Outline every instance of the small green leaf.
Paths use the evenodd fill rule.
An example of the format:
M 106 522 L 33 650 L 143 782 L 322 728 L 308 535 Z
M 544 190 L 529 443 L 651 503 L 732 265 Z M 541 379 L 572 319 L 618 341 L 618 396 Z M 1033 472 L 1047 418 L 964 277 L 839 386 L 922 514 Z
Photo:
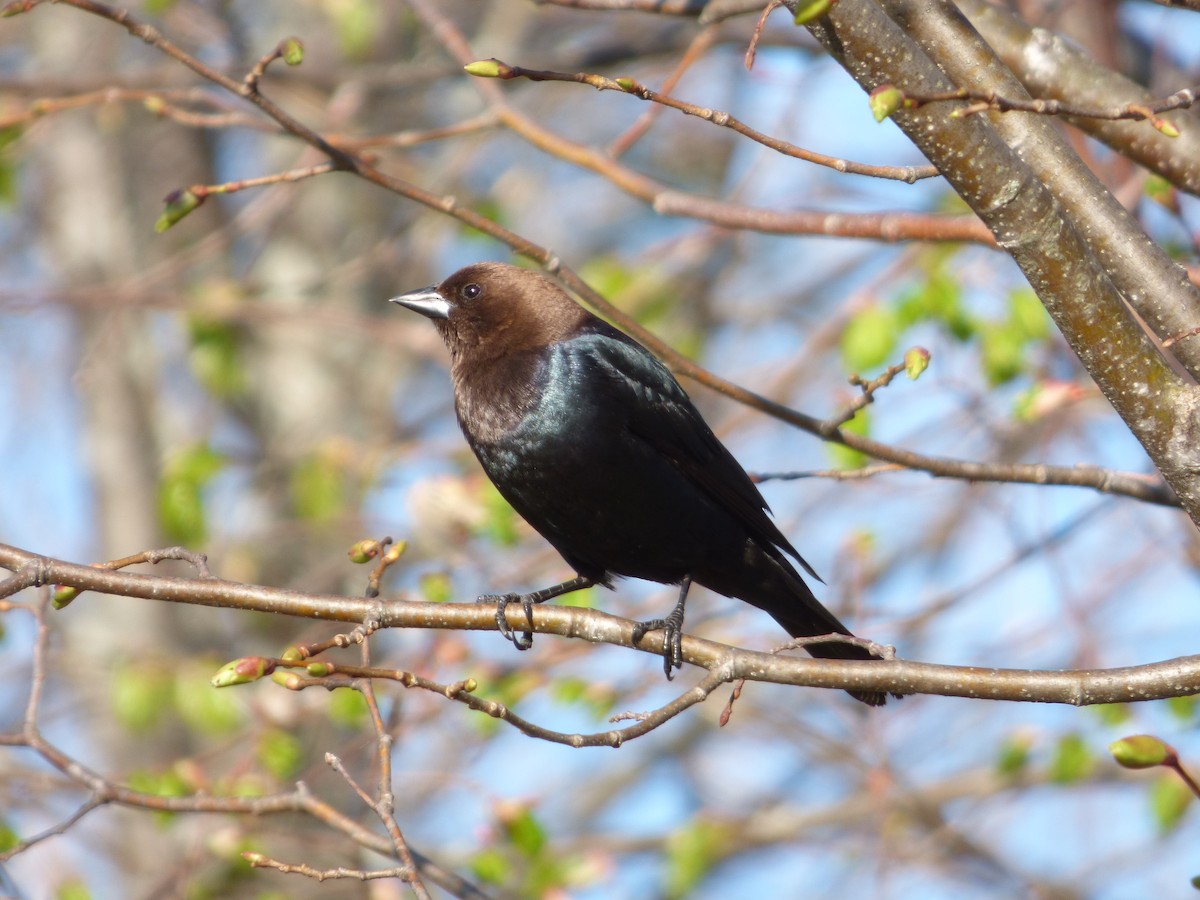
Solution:
M 851 318 L 841 336 L 841 353 L 847 368 L 853 372 L 864 373 L 881 365 L 893 354 L 900 329 L 895 312 L 878 305 L 872 305 L 861 310 Z
M 1014 290 L 1009 296 L 1009 323 L 1020 336 L 1027 340 L 1042 339 L 1050 334 L 1050 319 L 1041 301 L 1032 290 Z
M 510 883 L 513 876 L 512 865 L 505 855 L 493 847 L 482 851 L 472 858 L 470 864 L 471 870 L 477 879 L 490 884 L 502 885 Z
M 228 399 L 241 395 L 245 389 L 245 370 L 243 362 L 243 332 L 239 327 L 228 322 L 197 315 L 188 318 L 188 330 L 190 342 L 188 361 L 192 373 L 203 386 L 219 399 Z
M 862 452 L 842 444 L 831 442 L 826 442 L 825 446 L 835 467 L 839 469 L 848 470 L 858 469 L 866 466 L 870 458 Z M 841 426 L 841 431 L 862 436 L 868 436 L 870 427 L 870 414 L 865 408 L 858 411 L 853 418 Z
M 596 608 L 596 590 L 593 588 L 587 588 L 563 595 L 555 601 L 559 605 L 580 608 Z
M 1166 708 L 1173 717 L 1190 722 L 1196 717 L 1197 705 L 1200 701 L 1200 697 L 1192 695 L 1188 696 L 1173 697 L 1166 700 Z
M 516 849 L 528 858 L 534 858 L 541 854 L 547 843 L 547 836 L 544 828 L 534 815 L 529 807 L 522 807 L 519 809 L 507 811 L 501 821 L 508 839 Z
M 1161 834 L 1168 834 L 1177 827 L 1193 799 L 1193 795 L 1187 786 L 1180 781 L 1173 773 L 1165 773 L 1155 780 L 1150 791 L 1151 813 Z
M 318 523 L 332 521 L 344 511 L 348 502 L 346 463 L 343 454 L 337 446 L 327 446 L 310 453 L 296 464 L 291 473 L 290 486 L 293 509 L 300 519 Z
M 612 691 L 603 685 L 584 678 L 563 677 L 555 679 L 550 686 L 551 694 L 559 703 L 582 706 L 597 718 L 601 718 L 607 714 L 615 701 Z
M 1012 327 L 994 323 L 988 323 L 983 326 L 981 337 L 981 366 L 990 385 L 994 387 L 1011 381 L 1022 372 L 1024 364 L 1023 342 L 1020 334 Z
M 350 730 L 360 730 L 368 719 L 369 713 L 366 702 L 361 693 L 350 688 L 337 688 L 332 692 L 328 709 L 328 714 L 331 721 L 340 727 Z
M 193 669 L 187 669 L 175 678 L 174 703 L 177 712 L 190 729 L 199 734 L 209 736 L 221 736 L 230 734 L 242 725 L 247 714 L 242 692 L 217 691 Z
M 481 530 L 483 534 L 501 547 L 510 547 L 519 543 L 518 516 L 509 503 L 489 481 L 481 487 L 480 498 L 486 516 Z
M 1120 725 L 1128 721 L 1132 716 L 1128 705 L 1120 703 L 1111 704 L 1102 704 L 1091 707 L 1092 712 L 1097 716 L 1103 724 L 1110 726 Z
M 158 508 L 160 523 L 170 539 L 185 545 L 203 544 L 206 536 L 206 521 L 203 500 L 203 488 L 214 477 L 224 464 L 224 457 L 202 443 L 180 451 L 166 465 L 158 487 Z
M 145 732 L 160 721 L 164 712 L 169 709 L 174 690 L 174 676 L 165 666 L 151 662 L 133 662 L 116 666 L 110 679 L 111 691 L 110 701 L 115 718 L 126 728 L 135 733 Z
M 77 878 L 73 878 L 59 885 L 55 891 L 54 896 L 55 900 L 91 900 L 92 895 L 85 882 Z
M 6 820 L 0 820 L 0 853 L 5 853 L 11 850 L 20 843 L 20 838 L 17 833 Z
M 682 898 L 693 892 L 703 879 L 722 858 L 721 849 L 728 840 L 728 829 L 714 822 L 698 819 L 671 833 L 666 842 L 666 865 L 664 893 L 668 898 Z
M 383 32 L 380 9 L 374 0 L 341 0 L 337 3 L 329 5 L 327 9 L 333 15 L 335 28 L 343 54 L 351 60 L 362 60 L 369 54 L 377 39 Z
M 1143 193 L 1152 200 L 1177 215 L 1180 211 L 1178 190 L 1171 183 L 1161 176 L 1156 174 L 1152 174 L 1147 176 L 1143 184 Z
M 162 797 L 184 797 L 190 793 L 189 785 L 179 772 L 173 769 L 168 771 L 157 772 L 149 770 L 138 770 L 130 774 L 128 781 L 130 787 L 134 790 L 144 793 Z
M 444 572 L 430 572 L 422 575 L 419 580 L 419 588 L 423 599 L 429 602 L 442 603 L 449 602 L 453 597 L 453 584 L 449 575 Z
M 17 196 L 17 180 L 15 167 L 6 161 L 0 159 L 0 204 L 9 205 L 15 201 Z
M 1030 749 L 1031 743 L 1027 734 L 1019 733 L 1006 739 L 1001 745 L 996 764 L 996 769 L 999 774 L 1007 776 L 1018 774 L 1027 767 L 1030 757 Z
M 278 729 L 267 729 L 259 739 L 257 753 L 259 763 L 272 775 L 281 782 L 289 781 L 296 775 L 304 761 L 304 752 L 299 740 L 288 732 Z
M 1058 742 L 1049 767 L 1050 780 L 1062 784 L 1072 783 L 1083 779 L 1093 770 L 1094 760 L 1085 741 L 1079 734 L 1072 733 L 1063 736 Z
M 804 25 L 828 13 L 837 0 L 798 0 L 794 13 L 794 24 L 799 25 Z

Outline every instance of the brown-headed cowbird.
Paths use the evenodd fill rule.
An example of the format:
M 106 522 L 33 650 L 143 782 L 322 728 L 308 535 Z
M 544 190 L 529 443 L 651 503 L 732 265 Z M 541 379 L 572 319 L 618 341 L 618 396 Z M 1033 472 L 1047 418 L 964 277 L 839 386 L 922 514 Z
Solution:
M 639 624 L 635 643 L 650 630 L 664 628 L 664 670 L 681 666 L 681 633 L 686 595 L 692 581 L 765 610 L 794 637 L 851 633 L 817 601 L 786 555 L 817 576 L 767 515 L 767 504 L 744 470 L 714 434 L 670 372 L 643 346 L 582 308 L 545 275 L 505 264 L 481 263 L 462 268 L 439 285 L 394 297 L 391 301 L 431 318 L 449 348 L 456 411 L 461 428 L 487 475 L 514 509 L 556 548 L 578 577 L 532 594 L 495 596 L 499 629 L 523 650 L 533 636 L 512 634 L 505 616 L 506 603 L 520 600 L 528 612 L 534 603 L 594 584 L 609 586 L 616 575 L 680 585 L 679 601 L 668 618 Z M 865 647 L 841 642 L 817 642 L 804 648 L 814 656 L 837 659 L 873 659 Z M 850 695 L 872 706 L 885 703 L 885 693 L 853 690 Z

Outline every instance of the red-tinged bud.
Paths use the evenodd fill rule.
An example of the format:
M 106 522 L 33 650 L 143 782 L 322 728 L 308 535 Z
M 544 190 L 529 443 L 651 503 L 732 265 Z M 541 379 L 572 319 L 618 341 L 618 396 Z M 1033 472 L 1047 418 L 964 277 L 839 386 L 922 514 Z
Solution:
M 212 686 L 218 688 L 253 682 L 275 671 L 275 665 L 273 661 L 260 657 L 243 657 L 230 662 L 221 667 L 211 680 Z
M 250 851 L 245 851 L 241 853 L 241 857 L 252 866 L 258 866 L 264 858 L 261 853 Z
M 881 122 L 904 107 L 907 99 L 903 91 L 891 84 L 885 84 L 877 87 L 869 94 L 869 106 L 876 121 Z
M 931 358 L 931 352 L 921 346 L 915 346 L 905 351 L 904 360 L 905 372 L 910 380 L 916 380 L 928 368 Z
M 1120 739 L 1110 744 L 1109 749 L 1117 763 L 1123 767 L 1131 769 L 1143 769 L 1169 764 L 1176 758 L 1175 750 L 1159 738 L 1149 735 L 1136 735 Z
M 62 585 L 55 585 L 51 597 L 51 605 L 56 609 L 63 609 L 72 602 L 79 595 L 80 591 L 76 588 L 72 586 Z
M 474 61 L 464 66 L 464 71 L 475 77 L 498 78 L 507 78 L 512 76 L 512 68 L 496 58 L 491 59 Z
M 375 558 L 379 554 L 380 545 L 378 541 L 371 539 L 364 539 L 353 545 L 347 553 L 350 561 L 356 564 L 364 564 Z
M 282 58 L 287 65 L 292 66 L 300 65 L 304 57 L 304 47 L 302 42 L 297 37 L 289 37 L 280 43 L 280 53 Z
M 797 4 L 794 14 L 794 24 L 799 25 L 804 25 L 828 13 L 838 0 L 801 0 Z
M 155 231 L 159 233 L 164 232 L 201 205 L 204 201 L 205 197 L 190 189 L 180 189 L 168 194 L 164 201 L 167 205 L 155 224 Z
M 33 8 L 41 0 L 15 0 L 0 9 L 0 17 L 10 17 L 27 12 Z
M 1181 135 L 1178 128 L 1168 120 L 1157 117 L 1151 117 L 1149 120 L 1153 127 L 1169 138 L 1177 138 Z

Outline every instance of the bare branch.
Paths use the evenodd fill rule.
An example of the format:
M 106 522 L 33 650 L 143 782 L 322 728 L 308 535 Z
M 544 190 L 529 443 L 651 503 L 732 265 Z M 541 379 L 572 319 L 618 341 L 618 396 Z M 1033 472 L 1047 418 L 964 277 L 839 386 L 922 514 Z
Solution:
M 1012 670 L 939 665 L 902 660 L 874 661 L 781 658 L 686 635 L 682 645 L 684 661 L 704 669 L 722 681 L 745 679 L 801 686 L 907 694 L 926 693 L 953 696 L 1084 705 L 1157 699 L 1200 693 L 1200 656 L 1124 668 L 1065 671 Z M 382 628 L 497 630 L 493 607 L 477 604 L 430 603 L 390 600 L 381 612 L 379 603 L 332 595 L 319 595 L 213 580 L 192 580 L 100 570 L 39 556 L 7 545 L 0 545 L 0 566 L 21 572 L 36 571 L 45 579 L 83 589 L 163 601 L 242 609 L 328 620 L 366 622 L 377 616 Z M 511 628 L 633 648 L 635 622 L 592 609 L 553 606 L 536 608 L 530 621 L 520 609 L 509 614 Z M 25 741 L 21 736 L 0 736 L 0 744 Z M 21 579 L 15 576 L 6 582 L 9 588 Z M 638 649 L 658 657 L 658 649 Z M 354 672 L 338 666 L 339 673 Z
M 537 82 L 560 82 L 584 84 L 601 91 L 610 90 L 622 92 L 648 102 L 664 106 L 728 129 L 783 155 L 831 168 L 839 172 L 914 183 L 918 180 L 935 177 L 940 173 L 932 166 L 912 167 L 875 166 L 819 154 L 758 131 L 725 112 L 689 103 L 655 91 L 631 78 L 613 78 L 589 73 L 567 73 L 531 69 L 507 64 L 493 58 L 476 66 L 487 66 L 487 74 L 476 71 L 470 74 L 507 80 L 521 78 Z

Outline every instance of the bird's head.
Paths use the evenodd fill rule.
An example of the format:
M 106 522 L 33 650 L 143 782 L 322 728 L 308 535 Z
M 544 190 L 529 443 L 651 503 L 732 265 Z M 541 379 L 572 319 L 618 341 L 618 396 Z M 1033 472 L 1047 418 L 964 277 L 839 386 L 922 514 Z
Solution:
M 438 328 L 456 363 L 469 359 L 480 363 L 512 354 L 541 349 L 572 337 L 591 316 L 550 279 L 541 273 L 501 263 L 484 262 L 468 266 L 454 273 L 438 285 L 393 297 L 390 301 L 429 317 Z

